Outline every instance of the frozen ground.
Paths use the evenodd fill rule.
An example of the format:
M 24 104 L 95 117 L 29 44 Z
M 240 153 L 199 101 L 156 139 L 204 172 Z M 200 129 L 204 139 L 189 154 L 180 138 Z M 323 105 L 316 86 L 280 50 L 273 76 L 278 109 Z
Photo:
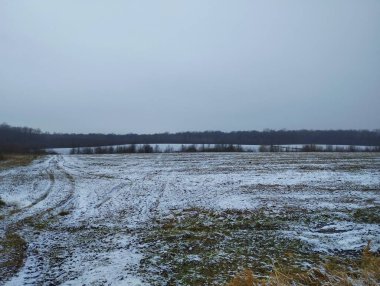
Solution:
M 380 154 L 354 153 L 244 153 L 222 154 L 197 153 L 191 154 L 71 155 L 62 155 L 42 157 L 29 166 L 0 170 L 0 197 L 7 205 L 0 207 L 0 236 L 4 242 L 0 246 L 0 284 L 11 285 L 187 285 L 223 285 L 236 271 L 248 267 L 264 275 L 275 261 L 284 261 L 292 256 L 291 263 L 307 266 L 328 255 L 357 256 L 370 239 L 372 251 L 380 251 Z M 23 262 L 16 266 L 10 266 L 9 261 L 16 258 Z M 16 244 L 20 240 L 26 242 L 26 248 Z

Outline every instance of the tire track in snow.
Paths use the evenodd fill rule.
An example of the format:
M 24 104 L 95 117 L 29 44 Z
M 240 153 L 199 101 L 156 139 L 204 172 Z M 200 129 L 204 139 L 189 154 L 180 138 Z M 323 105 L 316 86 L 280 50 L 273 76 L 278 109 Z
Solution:
M 11 278 L 23 265 L 27 258 L 27 242 L 21 238 L 21 237 L 18 233 L 22 230 L 26 223 L 29 219 L 33 218 L 33 215 L 25 215 L 27 212 L 40 202 L 46 198 L 53 188 L 55 179 L 50 169 L 52 165 L 52 159 L 49 159 L 48 166 L 41 172 L 47 172 L 49 180 L 49 184 L 46 190 L 43 195 L 29 205 L 20 209 L 15 210 L 10 214 L 10 219 L 5 223 L 4 227 L 5 231 L 3 240 L 7 245 L 7 240 L 11 240 L 8 243 L 14 244 L 13 240 L 17 240 L 19 245 L 14 245 L 8 249 L 7 257 L 5 258 L 5 262 L 4 266 L 0 270 L 0 282 L 5 282 Z M 7 260 L 20 260 L 19 264 L 16 269 L 14 267 L 10 269 L 6 265 Z M 38 183 L 36 180 L 33 184 L 32 191 L 36 191 Z M 25 246 L 21 246 L 22 243 Z
M 102 200 L 99 204 L 96 205 L 96 208 L 98 208 L 105 204 L 107 202 L 112 199 L 112 195 L 113 193 L 121 191 L 123 188 L 130 184 L 131 180 L 129 179 L 125 179 L 129 181 L 130 182 L 123 182 L 118 184 L 112 188 L 111 189 L 108 194 L 106 198 Z
M 49 180 L 49 184 L 45 191 L 43 195 L 38 198 L 33 202 L 29 205 L 19 210 L 20 211 L 21 211 L 33 208 L 33 207 L 47 198 L 47 197 L 51 192 L 53 188 L 55 182 L 55 178 L 52 171 L 50 170 L 51 168 L 51 162 L 50 160 L 49 165 L 44 171 L 45 171 L 47 175 Z M 33 191 L 36 191 L 38 182 L 34 182 L 33 187 Z
M 59 203 L 54 206 L 54 208 L 58 208 L 62 207 L 67 204 L 72 199 L 75 192 L 75 179 L 73 175 L 72 175 L 62 166 L 57 165 L 57 169 L 60 170 L 68 181 L 69 183 L 68 191 L 66 197 L 59 202 Z M 63 160 L 62 154 L 60 157 L 61 160 Z
M 74 177 L 70 174 L 63 168 L 59 164 L 64 158 L 60 155 L 56 157 L 49 161 L 49 166 L 45 171 L 47 172 L 49 180 L 49 185 L 43 195 L 38 198 L 33 202 L 29 205 L 20 209 L 15 212 L 15 214 L 19 214 L 11 220 L 16 221 L 22 222 L 31 218 L 36 217 L 40 218 L 45 215 L 54 210 L 63 206 L 72 198 L 75 191 L 75 181 Z M 63 176 L 68 183 L 69 184 L 62 184 L 62 186 L 57 186 L 58 178 Z M 59 196 L 64 194 L 63 199 Z M 58 174 L 56 173 L 58 170 Z M 63 186 L 63 190 L 61 189 Z M 48 201 L 45 203 L 43 202 Z
M 175 186 L 173 182 L 172 181 L 172 177 L 170 177 L 166 179 L 166 182 L 162 182 L 160 188 L 159 187 L 159 192 L 157 197 L 153 204 L 150 206 L 149 210 L 151 214 L 151 218 L 156 219 L 158 215 L 159 211 L 159 207 L 169 187 L 173 187 Z
M 12 217 L 11 221 L 7 224 L 5 234 L 7 236 L 16 234 L 21 231 L 24 232 L 29 239 L 27 249 L 25 249 L 26 253 L 22 253 L 24 261 L 23 265 L 20 269 L 22 273 L 22 284 L 27 285 L 36 285 L 38 277 L 40 276 L 41 271 L 45 266 L 43 257 L 38 254 L 38 245 L 30 246 L 34 244 L 29 238 L 36 239 L 37 237 L 31 231 L 27 226 L 29 221 L 38 221 L 48 214 L 66 205 L 73 197 L 75 190 L 75 180 L 73 176 L 67 172 L 64 168 L 58 164 L 63 161 L 63 156 L 58 156 L 49 162 L 49 166 L 47 170 L 50 182 L 46 192 L 30 205 L 19 210 L 16 216 Z M 49 205 L 50 201 L 45 204 L 45 208 L 41 209 L 34 209 L 37 205 L 52 197 L 57 196 L 54 192 L 62 191 L 57 184 L 56 177 L 63 176 L 69 184 L 67 188 L 67 184 L 63 184 L 63 188 L 65 195 L 62 199 L 58 195 L 58 201 L 53 201 L 53 205 Z M 11 272 L 6 272 L 0 280 L 4 282 L 10 279 L 17 270 L 16 268 Z M 9 285 L 18 285 L 20 282 L 12 282 L 12 279 Z M 54 173 L 58 170 L 58 174 Z

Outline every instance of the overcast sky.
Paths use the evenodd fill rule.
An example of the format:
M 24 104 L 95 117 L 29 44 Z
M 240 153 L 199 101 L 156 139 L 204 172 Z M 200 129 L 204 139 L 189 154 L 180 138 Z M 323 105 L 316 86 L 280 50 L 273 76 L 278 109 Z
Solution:
M 110 1 L 78 0 L 66 1 L 0 0 L 0 122 L 39 128 L 45 131 L 71 132 L 142 133 L 195 130 L 231 130 L 294 129 L 371 129 L 380 128 L 380 0 L 277 0 L 234 0 Z

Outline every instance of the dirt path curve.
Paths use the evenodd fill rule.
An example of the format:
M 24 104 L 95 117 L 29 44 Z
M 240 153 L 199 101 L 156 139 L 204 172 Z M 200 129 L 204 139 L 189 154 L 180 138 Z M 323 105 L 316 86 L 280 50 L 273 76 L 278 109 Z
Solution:
M 29 258 L 31 254 L 31 250 L 28 246 L 32 243 L 31 239 L 35 236 L 31 233 L 36 230 L 30 227 L 41 221 L 44 217 L 57 215 L 62 207 L 68 204 L 74 193 L 75 189 L 75 181 L 73 176 L 68 173 L 66 169 L 62 167 L 64 159 L 62 156 L 51 156 L 45 158 L 47 167 L 38 172 L 48 183 L 46 189 L 42 192 L 42 195 L 38 197 L 28 205 L 20 208 L 15 208 L 10 210 L 4 214 L 4 219 L 0 221 L 3 232 L 3 237 L 1 240 L 1 249 L 2 257 L 0 261 L 0 285 L 9 280 L 25 263 Z M 31 185 L 31 192 L 35 192 L 39 182 L 34 181 Z M 33 162 L 32 165 L 25 168 L 20 169 L 20 173 L 28 172 L 28 168 L 33 168 Z M 38 272 L 31 269 L 25 272 L 33 276 Z M 31 263 L 38 269 L 41 263 Z

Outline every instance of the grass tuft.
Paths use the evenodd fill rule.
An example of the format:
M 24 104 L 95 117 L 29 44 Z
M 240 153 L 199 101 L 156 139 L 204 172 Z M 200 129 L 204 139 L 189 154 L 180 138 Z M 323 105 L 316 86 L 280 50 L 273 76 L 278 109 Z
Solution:
M 252 271 L 248 269 L 245 269 L 243 273 L 239 274 L 230 281 L 227 285 L 228 286 L 247 286 L 260 285 L 260 283 L 261 283 L 259 279 L 255 277 Z
M 0 208 L 7 206 L 6 205 L 6 204 L 1 198 L 0 196 Z
M 371 207 L 359 209 L 356 210 L 353 214 L 354 219 L 359 222 L 367 223 L 380 224 L 380 207 L 378 206 L 374 206 L 376 207 Z

